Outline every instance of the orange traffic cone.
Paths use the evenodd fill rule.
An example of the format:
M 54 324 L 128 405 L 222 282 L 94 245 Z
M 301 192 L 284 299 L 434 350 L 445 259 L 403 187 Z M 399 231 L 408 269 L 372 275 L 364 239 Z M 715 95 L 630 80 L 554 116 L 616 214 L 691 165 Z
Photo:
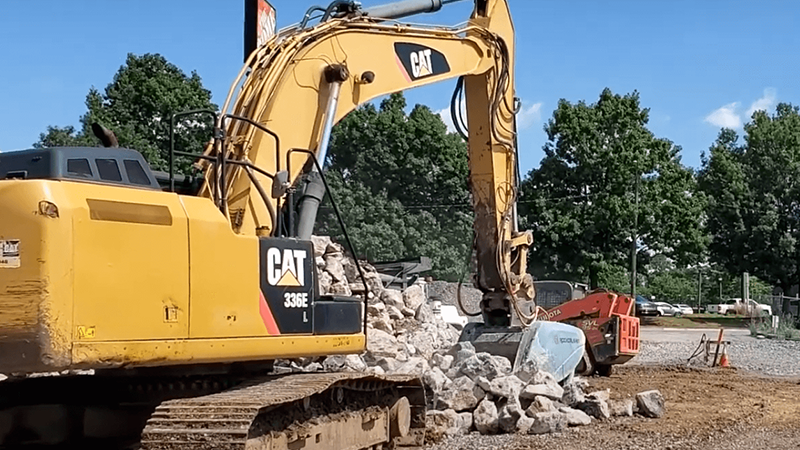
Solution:
M 727 353 L 727 346 L 723 346 L 722 353 L 719 360 L 719 366 L 722 367 L 730 367 L 730 364 Z

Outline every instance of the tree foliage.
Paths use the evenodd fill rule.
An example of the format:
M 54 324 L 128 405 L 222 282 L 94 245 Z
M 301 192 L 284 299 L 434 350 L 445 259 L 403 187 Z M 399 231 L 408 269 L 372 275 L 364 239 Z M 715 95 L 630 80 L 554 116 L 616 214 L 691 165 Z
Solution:
M 549 139 L 544 148 L 545 156 L 540 167 L 531 171 L 523 182 L 520 212 L 523 224 L 535 233 L 530 267 L 537 277 L 566 277 L 577 280 L 588 280 L 594 287 L 600 283 L 600 273 L 609 265 L 627 266 L 634 232 L 638 235 L 639 264 L 646 264 L 648 254 L 663 253 L 683 265 L 695 261 L 704 248 L 705 238 L 700 221 L 704 206 L 703 196 L 698 192 L 693 172 L 680 162 L 680 147 L 665 139 L 656 138 L 647 128 L 649 111 L 640 106 L 638 92 L 622 96 L 605 89 L 595 104 L 582 102 L 574 104 L 562 99 L 545 127 Z M 638 211 L 638 226 L 634 225 Z M 637 207 L 636 190 L 639 198 Z
M 79 131 L 72 126 L 62 127 L 49 126 L 33 146 L 38 148 L 50 146 L 96 146 L 101 144 L 92 134 L 91 123 L 97 122 L 114 132 L 121 146 L 136 149 L 144 155 L 154 170 L 167 170 L 169 142 L 169 123 L 171 114 L 194 109 L 207 109 L 215 111 L 219 108 L 211 102 L 211 92 L 203 87 L 199 76 L 195 71 L 189 76 L 158 53 L 139 56 L 128 54 L 125 64 L 121 66 L 103 93 L 92 87 L 85 100 L 87 111 L 80 119 L 82 127 Z M 175 148 L 183 151 L 200 152 L 211 136 L 212 120 L 207 116 L 196 116 L 177 122 Z M 187 172 L 190 162 L 183 161 L 179 166 L 179 171 Z
M 763 111 L 754 112 L 751 122 L 744 126 L 746 135 L 743 144 L 739 144 L 737 135 L 733 130 L 723 129 L 707 155 L 703 155 L 700 184 L 709 199 L 708 216 L 708 230 L 711 236 L 710 252 L 712 260 L 720 264 L 730 272 L 737 274 L 747 271 L 762 279 L 779 286 L 786 292 L 800 281 L 800 119 L 797 107 L 782 103 L 777 106 L 776 112 L 772 117 Z
M 440 117 L 425 106 L 418 105 L 407 115 L 405 97 L 397 92 L 382 101 L 378 109 L 369 103 L 350 113 L 333 130 L 328 155 L 326 175 L 357 251 L 371 261 L 387 261 L 427 256 L 432 259 L 434 276 L 451 280 L 457 279 L 463 271 L 472 245 L 472 214 L 469 204 L 467 152 L 465 143 L 456 135 L 448 132 Z M 342 237 L 331 208 L 322 209 L 316 233 Z

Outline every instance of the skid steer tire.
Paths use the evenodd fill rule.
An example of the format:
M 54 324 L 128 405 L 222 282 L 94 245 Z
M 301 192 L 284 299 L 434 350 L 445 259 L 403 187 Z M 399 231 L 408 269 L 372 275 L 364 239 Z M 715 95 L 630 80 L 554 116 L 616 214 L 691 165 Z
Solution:
M 596 373 L 600 376 L 604 377 L 608 377 L 612 375 L 613 371 L 613 365 L 609 364 L 598 364 L 596 367 Z

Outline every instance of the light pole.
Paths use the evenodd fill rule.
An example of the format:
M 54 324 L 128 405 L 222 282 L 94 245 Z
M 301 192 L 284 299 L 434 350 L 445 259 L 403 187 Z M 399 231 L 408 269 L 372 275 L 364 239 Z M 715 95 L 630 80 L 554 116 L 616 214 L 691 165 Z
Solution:
M 720 304 L 722 301 L 722 278 L 720 277 L 718 278 L 719 286 L 719 294 Z

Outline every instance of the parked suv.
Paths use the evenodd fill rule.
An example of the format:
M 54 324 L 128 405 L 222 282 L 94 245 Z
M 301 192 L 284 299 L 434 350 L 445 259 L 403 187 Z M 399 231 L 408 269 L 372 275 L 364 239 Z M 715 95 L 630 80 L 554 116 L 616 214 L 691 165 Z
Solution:
M 635 304 L 635 312 L 636 316 L 642 317 L 649 316 L 656 316 L 660 314 L 656 305 L 645 298 L 637 294 Z

